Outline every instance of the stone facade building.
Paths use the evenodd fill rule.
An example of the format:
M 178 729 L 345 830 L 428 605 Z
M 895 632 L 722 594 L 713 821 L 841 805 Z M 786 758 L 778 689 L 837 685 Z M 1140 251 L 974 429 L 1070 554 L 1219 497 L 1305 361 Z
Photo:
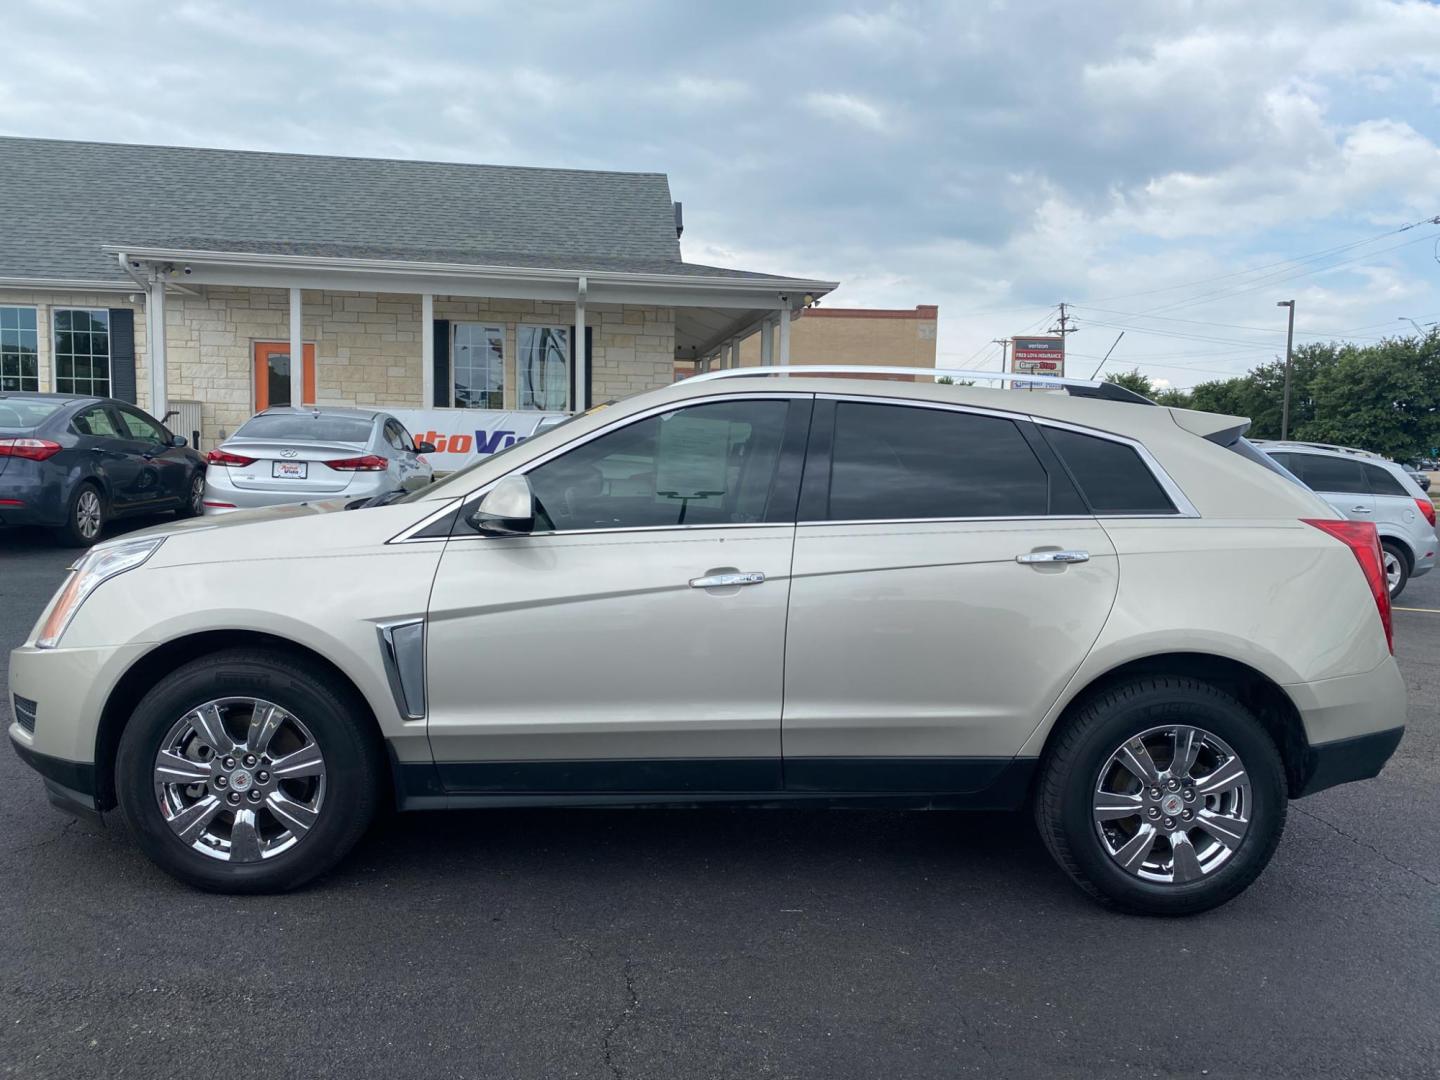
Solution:
M 711 357 L 751 335 L 788 351 L 790 319 L 836 284 L 685 263 L 680 252 L 681 213 L 664 174 L 592 172 L 0 138 L 0 184 L 9 212 L 0 243 L 0 389 L 94 393 L 135 402 L 160 417 L 179 410 L 209 446 L 262 407 L 286 403 L 571 411 L 671 382 L 677 361 Z

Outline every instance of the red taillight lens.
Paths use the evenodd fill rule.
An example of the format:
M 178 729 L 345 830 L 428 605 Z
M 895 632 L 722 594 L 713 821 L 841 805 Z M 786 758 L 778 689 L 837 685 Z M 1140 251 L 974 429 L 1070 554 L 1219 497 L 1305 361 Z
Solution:
M 1434 503 L 1427 498 L 1422 499 L 1418 498 L 1415 501 L 1418 508 L 1422 514 L 1432 527 L 1436 527 L 1436 511 Z
M 1350 547 L 1361 567 L 1373 596 L 1385 633 L 1390 653 L 1394 653 L 1391 600 L 1384 568 L 1383 554 L 1377 530 L 1373 523 L 1342 520 L 1303 519 L 1305 523 L 1331 535 Z
M 52 441 L 33 438 L 0 438 L 0 456 L 16 457 L 39 461 L 45 460 L 62 450 L 62 445 Z
M 387 459 L 377 455 L 366 455 L 364 456 L 333 460 L 325 462 L 328 467 L 337 471 L 385 471 L 388 467 Z
M 220 449 L 210 450 L 207 456 L 207 464 L 240 467 L 244 467 L 254 463 L 256 459 L 232 453 Z

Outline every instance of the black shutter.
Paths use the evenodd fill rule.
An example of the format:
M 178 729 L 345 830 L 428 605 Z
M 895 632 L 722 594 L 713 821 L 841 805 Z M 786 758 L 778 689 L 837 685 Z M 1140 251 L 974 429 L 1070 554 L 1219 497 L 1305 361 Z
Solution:
M 450 347 L 449 320 L 436 319 L 433 323 L 434 342 L 433 347 L 433 405 L 437 407 L 448 407 L 453 406 L 450 364 Z
M 569 379 L 570 385 L 570 398 L 576 412 L 582 411 L 590 407 L 592 399 L 593 373 L 593 327 L 587 325 L 585 332 L 585 345 L 586 375 L 583 398 L 576 395 L 575 362 L 575 326 L 569 327 L 570 359 Z
M 110 396 L 132 404 L 137 404 L 136 383 L 136 365 L 134 335 L 134 311 L 129 308 L 109 309 L 110 377 Z

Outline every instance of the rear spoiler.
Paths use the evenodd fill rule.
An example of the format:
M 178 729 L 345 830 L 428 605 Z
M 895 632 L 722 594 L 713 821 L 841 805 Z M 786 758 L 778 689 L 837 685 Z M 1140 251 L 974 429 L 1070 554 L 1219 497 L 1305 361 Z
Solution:
M 1222 446 L 1231 447 L 1249 431 L 1252 422 L 1247 418 L 1185 409 L 1172 408 L 1171 413 L 1177 425 L 1191 433 Z

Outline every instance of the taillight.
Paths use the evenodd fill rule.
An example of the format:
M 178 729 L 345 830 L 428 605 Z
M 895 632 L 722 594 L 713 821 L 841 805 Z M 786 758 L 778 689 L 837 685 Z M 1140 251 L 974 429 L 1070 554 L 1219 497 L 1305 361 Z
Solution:
M 1417 498 L 1415 501 L 1418 508 L 1422 514 L 1432 527 L 1436 527 L 1436 511 L 1434 503 L 1427 498 Z
M 367 455 L 363 456 L 333 460 L 325 462 L 328 467 L 337 471 L 385 471 L 388 467 L 388 462 L 386 458 L 376 455 Z
M 239 467 L 243 467 L 253 464 L 257 459 L 236 454 L 220 449 L 213 449 L 207 455 L 207 464 Z
M 1344 542 L 1353 552 L 1363 571 L 1375 602 L 1385 633 L 1390 653 L 1394 653 L 1391 600 L 1384 568 L 1383 552 L 1374 523 L 1343 520 L 1301 519 L 1306 523 Z
M 0 438 L 0 456 L 23 458 L 42 462 L 60 451 L 63 447 L 54 441 L 32 438 Z

